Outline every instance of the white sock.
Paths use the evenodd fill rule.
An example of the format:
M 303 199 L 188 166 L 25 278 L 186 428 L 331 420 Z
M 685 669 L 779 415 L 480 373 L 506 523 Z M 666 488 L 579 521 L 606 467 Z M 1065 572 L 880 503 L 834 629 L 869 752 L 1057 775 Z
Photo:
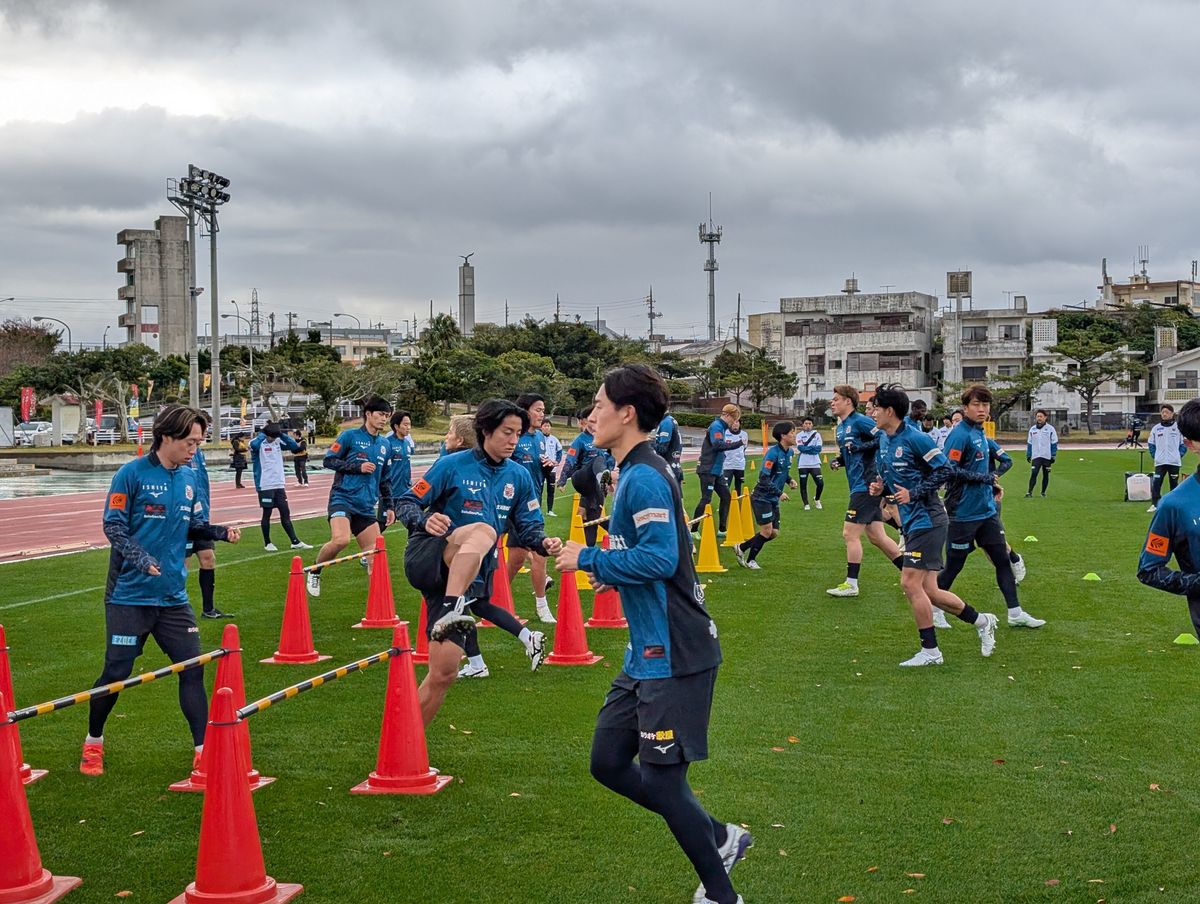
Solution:
M 479 670 L 485 668 L 485 663 L 481 654 L 477 656 L 469 656 L 468 660 L 470 667 L 474 670 Z
M 1024 614 L 1022 606 L 1016 606 L 1008 609 L 1008 618 L 1015 618 L 1020 616 Z
M 532 632 L 527 628 L 523 627 L 517 638 L 524 644 L 528 644 L 530 640 Z
M 846 583 L 853 588 L 857 589 L 858 585 L 858 578 L 847 578 Z
M 203 745 L 199 745 L 194 747 L 194 752 L 199 753 L 203 752 Z
M 103 746 L 103 736 L 98 737 L 98 738 L 90 736 L 90 734 L 85 737 L 84 744 L 91 744 Z
M 546 597 L 536 597 L 536 605 L 539 610 L 544 609 L 548 609 L 548 603 Z

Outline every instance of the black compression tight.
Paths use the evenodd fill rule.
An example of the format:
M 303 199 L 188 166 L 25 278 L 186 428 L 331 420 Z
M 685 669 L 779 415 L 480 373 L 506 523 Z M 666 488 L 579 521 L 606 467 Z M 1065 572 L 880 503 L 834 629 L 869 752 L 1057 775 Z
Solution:
M 1006 606 L 1010 609 L 1020 608 L 1017 587 L 1007 549 L 1003 543 L 981 547 L 995 568 L 997 584 L 1006 602 Z M 939 574 L 937 582 L 940 589 L 949 590 L 964 566 L 970 551 L 951 549 L 947 557 L 946 566 Z
M 294 529 L 290 516 L 290 507 L 286 500 L 281 500 L 274 508 L 265 506 L 262 510 L 261 528 L 265 543 L 270 544 L 270 530 L 272 511 L 276 509 L 279 513 L 281 525 L 293 544 L 298 543 L 299 539 Z
M 189 725 L 192 734 L 194 746 L 201 746 L 204 742 L 207 717 L 207 699 L 203 679 L 203 669 L 195 668 L 178 673 L 178 694 L 180 707 Z M 91 701 L 89 715 L 89 735 L 96 738 L 102 737 L 106 721 L 117 702 L 119 694 L 114 694 Z M 135 660 L 130 658 L 117 660 L 106 659 L 104 669 L 94 687 L 122 681 L 132 674 Z
M 604 786 L 663 818 L 705 887 L 708 898 L 721 904 L 734 904 L 737 899 L 717 846 L 727 837 L 725 827 L 702 808 L 687 782 L 688 763 L 665 765 L 641 764 L 633 762 L 638 752 L 637 732 L 622 730 L 597 730 L 594 736 L 591 757 L 591 774 Z
M 520 622 L 510 613 L 489 601 L 474 601 L 469 607 L 473 614 L 482 619 L 486 619 L 514 636 L 519 638 L 523 628 Z M 482 655 L 478 640 L 478 630 L 473 630 L 468 633 L 464 650 L 468 656 L 475 656 Z

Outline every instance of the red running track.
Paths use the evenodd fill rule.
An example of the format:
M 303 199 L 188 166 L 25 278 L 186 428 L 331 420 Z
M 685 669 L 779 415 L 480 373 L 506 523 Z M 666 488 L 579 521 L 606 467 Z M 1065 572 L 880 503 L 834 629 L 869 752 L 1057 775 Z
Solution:
M 40 496 L 0 501 L 0 564 L 107 547 L 108 543 L 102 528 L 102 515 L 106 491 L 90 491 L 52 496 Z M 259 525 L 262 512 L 248 471 L 245 488 L 237 489 L 232 482 L 221 481 L 212 484 L 212 522 L 232 526 Z M 310 472 L 311 483 L 304 487 L 297 486 L 290 476 L 286 487 L 291 514 L 297 519 L 326 513 L 331 474 L 319 471 Z M 413 478 L 422 476 L 428 467 L 413 467 Z M 685 452 L 684 459 L 692 459 L 697 453 Z

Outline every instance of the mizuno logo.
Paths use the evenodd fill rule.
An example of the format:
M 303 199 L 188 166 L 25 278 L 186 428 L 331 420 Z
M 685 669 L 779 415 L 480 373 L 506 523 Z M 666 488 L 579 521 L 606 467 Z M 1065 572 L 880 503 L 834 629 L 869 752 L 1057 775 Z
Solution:
M 654 749 L 658 750 L 660 753 L 665 754 L 674 746 L 675 746 L 673 741 L 672 743 L 664 745 L 655 745 Z
M 467 491 L 473 494 L 479 494 L 482 490 L 480 488 L 472 487 L 466 487 Z

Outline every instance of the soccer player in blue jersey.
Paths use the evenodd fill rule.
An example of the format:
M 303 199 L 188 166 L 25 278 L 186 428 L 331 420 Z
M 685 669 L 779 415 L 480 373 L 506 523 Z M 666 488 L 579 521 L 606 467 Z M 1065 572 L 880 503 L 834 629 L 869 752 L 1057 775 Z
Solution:
M 763 547 L 777 536 L 780 528 L 780 502 L 789 500 L 784 487 L 796 488 L 797 483 L 789 474 L 796 441 L 796 427 L 791 421 L 780 421 L 773 427 L 772 434 L 776 442 L 765 455 L 757 484 L 750 497 L 751 507 L 758 530 L 754 535 L 735 547 L 735 554 L 739 564 L 752 570 L 760 570 L 757 558 Z
M 996 482 L 993 488 L 993 492 L 997 516 L 1002 518 L 1002 501 L 1004 490 L 998 479 L 1013 467 L 1013 460 L 999 445 L 994 439 L 988 438 L 989 452 L 989 469 L 995 474 Z M 1026 576 L 1027 570 L 1023 558 L 1012 548 L 1011 543 L 1007 543 L 1006 548 L 1016 583 L 1020 584 Z
M 692 563 L 691 542 L 677 480 L 647 439 L 664 415 L 669 397 L 663 379 L 645 364 L 620 366 L 606 374 L 593 412 L 597 443 L 610 450 L 620 465 L 621 477 L 612 506 L 609 550 L 567 542 L 556 560 L 560 571 L 584 570 L 597 587 L 614 586 L 620 591 L 630 636 L 622 671 L 617 675 L 597 719 L 591 755 L 591 774 L 607 787 L 663 818 L 702 882 L 693 901 L 717 904 L 741 904 L 728 875 L 751 844 L 750 834 L 735 823 L 723 824 L 708 814 L 695 798 L 687 780 L 689 763 L 707 758 L 707 733 L 717 669 L 722 658 L 716 628 L 704 606 L 703 592 Z
M 848 385 L 834 386 L 830 406 L 838 420 L 835 434 L 839 454 L 830 467 L 844 469 L 849 483 L 850 497 L 842 532 L 846 547 L 847 566 L 846 579 L 836 587 L 826 590 L 829 595 L 840 597 L 853 597 L 859 594 L 858 580 L 863 556 L 862 538 L 864 534 L 897 568 L 901 567 L 900 549 L 884 530 L 880 499 L 871 495 L 869 488 L 876 471 L 875 459 L 878 446 L 878 428 L 873 420 L 857 411 L 859 397 L 856 389 Z
M 384 475 L 380 483 L 380 506 L 376 519 L 381 533 L 385 531 L 389 524 L 387 513 L 394 510 L 394 500 L 408 490 L 412 483 L 411 457 L 415 449 L 415 442 L 411 436 L 411 417 L 409 412 L 401 410 L 392 413 L 389 423 L 391 431 L 385 438 L 388 450 L 388 460 Z
M 542 494 L 542 485 L 545 478 L 544 466 L 548 461 L 544 455 L 541 440 L 540 426 L 545 417 L 546 407 L 544 397 L 535 393 L 524 393 L 517 397 L 516 404 L 528 412 L 528 422 L 525 433 L 520 438 L 512 455 L 513 462 L 526 469 L 539 500 Z M 545 595 L 553 580 L 546 574 L 546 559 L 537 551 L 514 547 L 509 550 L 508 577 L 510 585 L 522 566 L 528 563 L 537 614 L 543 623 L 552 624 L 556 621 Z
M 558 479 L 560 488 L 570 479 L 580 498 L 586 546 L 594 546 L 597 540 L 598 525 L 586 523 L 599 519 L 603 513 L 604 500 L 611 484 L 611 472 L 615 467 L 615 463 L 608 451 L 597 446 L 594 438 L 591 417 L 594 406 L 588 406 L 578 414 L 582 430 L 567 449 L 565 461 Z
M 677 421 L 671 414 L 667 413 L 659 424 L 655 434 L 654 445 L 655 452 L 667 462 L 678 481 L 682 485 L 684 478 L 684 474 L 681 463 L 682 449 L 683 447 Z
M 955 470 L 945 501 L 950 520 L 945 568 L 938 577 L 938 586 L 947 591 L 964 566 L 969 555 L 976 546 L 983 550 L 995 568 L 997 584 L 1006 602 L 1009 627 L 1039 628 L 1046 622 L 1024 611 L 1020 602 L 1004 528 L 997 511 L 995 495 L 996 476 L 991 467 L 991 451 L 982 426 L 990 414 L 992 394 L 984 385 L 974 384 L 962 393 L 963 416 L 946 439 L 943 451 Z
M 1186 597 L 1194 631 L 1200 638 L 1200 572 L 1197 568 L 1197 557 L 1200 547 L 1200 471 L 1182 480 L 1177 487 L 1161 499 L 1150 525 L 1138 564 L 1137 577 L 1143 584 Z M 1185 449 L 1200 454 L 1200 400 L 1192 400 L 1183 405 L 1175 419 Z M 1173 556 L 1179 570 L 1168 567 Z
M 933 605 L 976 627 L 980 639 L 982 656 L 989 657 L 994 649 L 997 620 L 994 615 L 978 612 L 954 594 L 940 587 L 937 579 L 947 535 L 948 517 L 938 494 L 938 488 L 952 478 L 953 468 L 930 437 L 905 420 L 909 405 L 906 393 L 897 386 L 884 386 L 875 391 L 876 421 L 881 431 L 877 460 L 878 472 L 868 491 L 875 496 L 890 494 L 899 511 L 905 543 L 901 572 L 901 586 L 909 600 L 919 636 L 920 648 L 915 656 L 899 664 L 904 667 L 917 667 L 942 664 L 944 660 L 936 638 L 932 615 Z
M 724 537 L 726 533 L 731 500 L 729 487 L 724 474 L 725 453 L 741 446 L 744 441 L 740 438 L 735 441 L 729 440 L 728 435 L 734 423 L 740 420 L 740 408 L 728 403 L 722 409 L 721 415 L 712 422 L 705 434 L 697 467 L 697 475 L 700 482 L 700 497 L 693 515 L 693 520 L 700 518 L 704 513 L 705 507 L 710 504 L 713 491 L 717 493 L 719 499 L 717 532 L 719 537 Z M 692 530 L 699 533 L 699 521 Z
M 495 547 L 500 533 L 509 533 L 509 549 L 523 548 L 554 556 L 561 548 L 561 540 L 545 535 L 539 497 L 525 469 L 511 459 L 521 437 L 528 434 L 529 412 L 506 400 L 491 400 L 479 406 L 475 418 L 477 449 L 450 454 L 438 460 L 397 502 L 397 518 L 410 531 L 404 558 L 405 577 L 425 598 L 427 606 L 427 631 L 430 642 L 429 672 L 418 690 L 424 725 L 430 724 L 459 673 L 459 662 L 476 627 L 469 609 L 518 635 L 524 642 L 534 670 L 540 665 L 544 651 L 544 635 L 525 629 L 503 610 L 490 603 L 490 587 L 496 565 Z
M 198 579 L 202 597 L 202 617 L 213 619 L 231 618 L 231 614 L 223 612 L 215 607 L 215 541 L 206 537 L 187 541 L 186 554 L 189 557 L 194 554 L 199 564 Z M 211 512 L 211 497 L 210 482 L 203 449 L 198 447 L 188 464 L 195 472 L 197 498 L 206 512 Z
M 240 538 L 239 529 L 208 524 L 208 510 L 197 489 L 196 472 L 187 465 L 199 449 L 208 425 L 207 416 L 195 409 L 173 404 L 160 410 L 153 423 L 151 453 L 126 463 L 113 478 L 104 509 L 103 530 L 111 545 L 105 596 L 105 632 L 107 640 L 103 671 L 94 686 L 100 687 L 129 678 L 149 636 L 174 663 L 200 655 L 199 634 L 194 612 L 187 598 L 186 547 L 188 540 L 224 540 L 235 544 Z M 191 729 L 196 762 L 204 742 L 207 704 L 202 669 L 188 669 L 178 676 L 179 705 Z M 80 772 L 92 776 L 104 774 L 104 726 L 120 695 L 91 700 L 88 732 L 83 744 Z
M 323 468 L 334 473 L 328 505 L 331 538 L 319 550 L 316 565 L 335 559 L 348 545 L 352 535 L 363 552 L 373 548 L 376 538 L 380 535 L 376 515 L 381 483 L 385 479 L 389 458 L 389 447 L 383 435 L 393 410 L 391 403 L 377 395 L 363 400 L 363 426 L 342 431 L 323 458 Z M 307 575 L 306 588 L 311 597 L 320 596 L 320 567 Z M 394 511 L 387 509 L 384 522 L 389 525 L 394 519 Z

